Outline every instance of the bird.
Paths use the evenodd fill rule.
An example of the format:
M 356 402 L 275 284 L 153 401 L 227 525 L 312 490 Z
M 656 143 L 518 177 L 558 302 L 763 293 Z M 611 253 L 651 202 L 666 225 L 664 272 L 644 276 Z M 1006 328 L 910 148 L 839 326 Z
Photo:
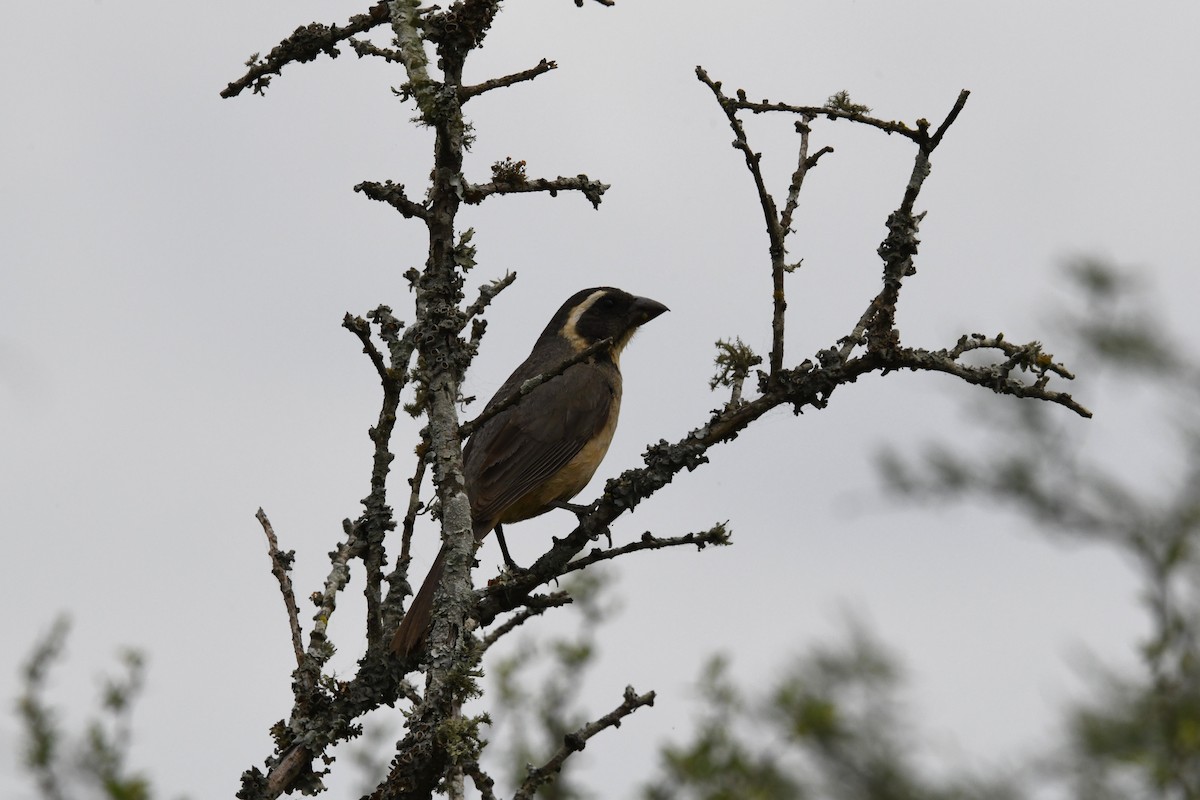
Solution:
M 463 452 L 463 473 L 476 545 L 495 529 L 507 564 L 514 567 L 503 540 L 502 525 L 532 518 L 564 505 L 587 486 L 609 448 L 617 423 L 622 396 L 621 353 L 639 327 L 669 310 L 661 303 L 611 287 L 595 287 L 579 291 L 563 303 L 540 334 L 527 358 L 519 365 L 484 407 L 484 414 L 516 393 L 528 380 L 550 372 L 593 346 L 596 351 L 532 390 L 518 401 L 487 419 L 468 439 Z M 442 576 L 446 546 L 442 547 L 395 633 L 389 650 L 404 660 L 423 650 L 432 616 L 433 597 Z

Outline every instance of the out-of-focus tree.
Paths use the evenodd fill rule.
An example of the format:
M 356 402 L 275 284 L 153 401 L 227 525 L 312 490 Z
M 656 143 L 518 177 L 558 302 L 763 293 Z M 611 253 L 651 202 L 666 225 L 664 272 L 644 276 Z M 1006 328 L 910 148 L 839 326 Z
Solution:
M 724 657 L 713 657 L 700 679 L 701 718 L 689 742 L 664 746 L 660 775 L 642 791 L 645 800 L 1009 800 L 1024 797 L 1014 779 L 932 774 L 918 766 L 921 755 L 915 713 L 903 701 L 903 674 L 896 658 L 862 626 L 851 620 L 843 642 L 816 646 L 782 670 L 780 678 L 761 694 L 750 698 L 730 680 Z
M 149 781 L 127 765 L 132 736 L 132 710 L 144 687 L 144 658 L 136 650 L 124 650 L 119 655 L 121 673 L 102 679 L 99 714 L 86 722 L 81 735 L 73 735 L 64 726 L 61 713 L 48 700 L 50 670 L 63 656 L 68 630 L 66 618 L 60 617 L 42 639 L 36 643 L 22 669 L 23 691 L 17 702 L 18 715 L 23 727 L 22 764 L 34 780 L 40 796 L 46 800 L 74 800 L 78 798 L 95 797 L 110 800 L 147 800 L 152 796 Z
M 527 634 L 513 653 L 497 661 L 490 672 L 496 686 L 492 728 L 503 752 L 492 754 L 492 760 L 503 764 L 513 785 L 519 784 L 526 776 L 529 765 L 545 763 L 563 748 L 567 738 L 588 721 L 580 702 L 587 672 L 594 663 L 597 650 L 597 629 L 614 614 L 615 602 L 607 588 L 610 584 L 608 573 L 592 570 L 579 573 L 563 583 L 560 592 L 572 598 L 572 610 L 581 620 L 570 635 L 536 638 Z M 582 800 L 599 796 L 574 777 L 574 761 L 564 760 L 554 781 L 539 787 L 535 796 L 542 800 Z
M 1032 404 L 992 403 L 990 413 L 1002 413 L 993 442 L 968 451 L 960 445 L 934 443 L 915 461 L 889 451 L 881 460 L 889 488 L 906 499 L 940 503 L 982 499 L 1007 504 L 1047 535 L 1095 543 L 1118 550 L 1132 564 L 1141 583 L 1140 601 L 1147 613 L 1152 631 L 1141 645 L 1141 671 L 1123 675 L 1102 666 L 1091 697 L 1069 712 L 1067 743 L 1055 766 L 1070 795 L 1083 800 L 1142 798 L 1187 799 L 1200 797 L 1200 392 L 1200 368 L 1187 336 L 1172 332 L 1136 274 L 1096 260 L 1081 260 L 1067 269 L 1076 305 L 1056 313 L 1064 344 L 1082 366 L 1088 396 L 1116 398 L 1138 404 L 1122 414 L 1131 422 L 1096 449 L 1082 431 L 1061 425 Z M 1136 444 L 1138 458 L 1127 450 Z

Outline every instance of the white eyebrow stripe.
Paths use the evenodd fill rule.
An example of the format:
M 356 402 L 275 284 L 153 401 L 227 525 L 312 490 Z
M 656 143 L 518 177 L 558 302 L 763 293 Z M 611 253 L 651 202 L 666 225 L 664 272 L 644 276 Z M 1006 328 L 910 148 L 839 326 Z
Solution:
M 599 289 L 590 295 L 573 309 L 569 315 L 560 332 L 563 337 L 578 347 L 585 347 L 589 344 L 576 332 L 576 327 L 581 316 L 602 296 L 606 293 L 604 289 Z

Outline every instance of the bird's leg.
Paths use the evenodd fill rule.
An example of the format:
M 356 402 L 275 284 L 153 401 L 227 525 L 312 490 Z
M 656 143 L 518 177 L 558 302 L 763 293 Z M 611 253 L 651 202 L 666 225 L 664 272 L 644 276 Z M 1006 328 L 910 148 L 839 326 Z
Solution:
M 562 500 L 557 500 L 550 503 L 551 507 L 567 510 L 575 514 L 579 522 L 598 508 L 598 501 L 588 505 L 570 503 Z M 608 546 L 612 547 L 612 542 L 611 531 L 606 525 L 602 533 L 607 537 Z
M 502 530 L 502 526 L 498 523 L 494 529 L 498 543 L 500 547 L 504 561 L 509 570 L 515 573 L 524 572 L 525 570 L 516 564 L 510 556 Z
M 550 507 L 571 511 L 580 519 L 596 509 L 595 503 L 585 505 L 583 504 L 575 504 L 562 500 L 558 500 L 548 503 Z

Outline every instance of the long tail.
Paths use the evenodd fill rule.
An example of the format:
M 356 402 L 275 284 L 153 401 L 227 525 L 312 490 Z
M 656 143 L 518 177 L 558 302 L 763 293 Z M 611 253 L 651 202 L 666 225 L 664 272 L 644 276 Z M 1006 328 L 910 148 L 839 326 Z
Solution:
M 443 574 L 445 550 L 443 547 L 439 552 L 420 588 L 413 597 L 408 609 L 393 637 L 390 650 L 399 658 L 406 661 L 423 647 L 432 620 L 433 596 Z

